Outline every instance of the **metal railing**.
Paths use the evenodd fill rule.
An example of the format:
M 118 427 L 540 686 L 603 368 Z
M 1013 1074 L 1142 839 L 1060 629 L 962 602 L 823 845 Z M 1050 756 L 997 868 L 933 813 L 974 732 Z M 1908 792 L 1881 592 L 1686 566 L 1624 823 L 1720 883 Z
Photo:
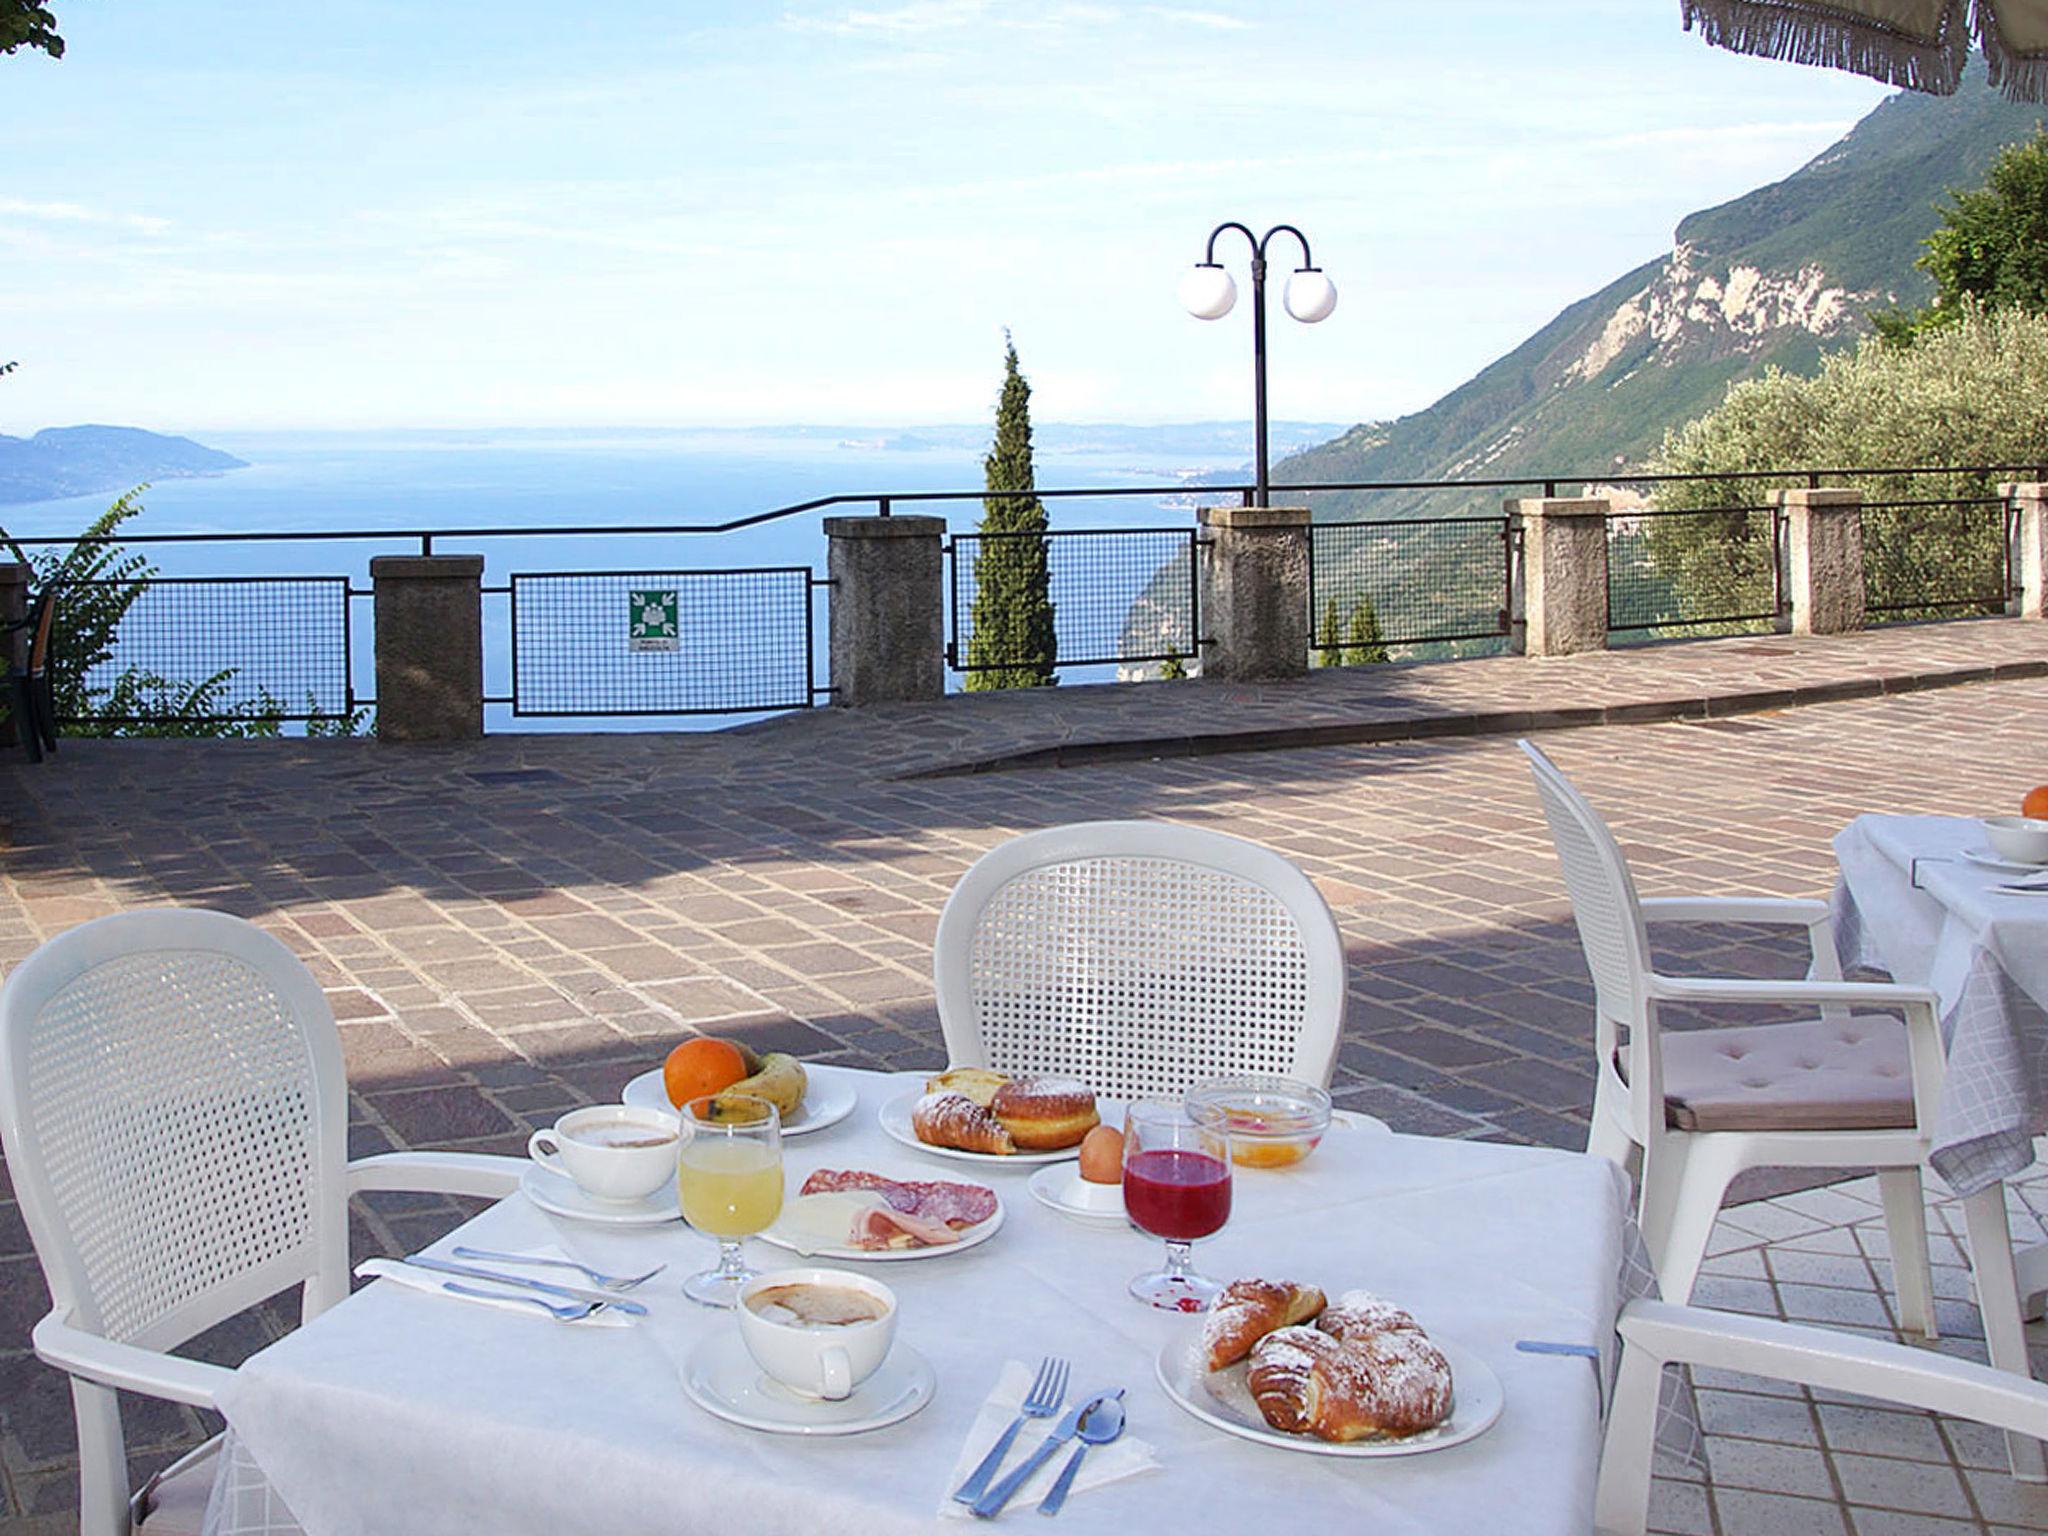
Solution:
M 1608 630 L 1654 638 L 1705 631 L 1729 632 L 1773 626 L 1786 607 L 1782 576 L 1783 518 L 1774 505 L 1754 504 L 1678 510 L 1645 509 L 1608 515 Z
M 1781 520 L 1758 492 L 1861 481 L 1906 488 L 1865 504 L 1867 611 L 1881 620 L 1999 611 L 2007 604 L 2013 568 L 2009 509 L 1997 498 L 1911 496 L 1910 487 L 2048 478 L 2040 465 L 1373 481 L 1318 481 L 1275 488 L 1284 499 L 1449 493 L 1495 508 L 1508 493 L 1556 495 L 1564 485 L 1729 486 L 1735 492 L 1715 508 L 1615 513 L 1610 521 L 1609 627 L 1619 636 L 1655 637 L 1771 625 L 1785 610 Z M 748 712 L 808 707 L 820 698 L 818 573 L 803 565 L 698 568 L 666 559 L 578 571 L 516 570 L 487 585 L 486 662 L 497 647 L 512 683 L 482 697 L 520 717 L 593 717 Z M 222 718 L 334 719 L 375 703 L 350 684 L 370 626 L 349 618 L 371 590 L 347 575 L 233 576 L 154 576 L 85 681 L 104 705 L 124 675 L 175 684 Z M 1312 645 L 1334 607 L 1346 646 L 1354 614 L 1369 603 L 1382 645 L 1429 656 L 1501 648 L 1512 631 L 1518 528 L 1492 509 L 1480 516 L 1346 518 L 1313 523 L 1309 551 Z M 1197 528 L 1050 529 L 1044 536 L 1054 621 L 1054 667 L 1145 665 L 1194 657 L 1203 638 Z M 507 540 L 577 540 L 585 550 L 623 541 L 727 535 L 800 516 L 861 508 L 878 514 L 987 500 L 987 490 L 844 493 L 716 521 L 439 528 L 353 528 L 19 537 L 14 546 L 47 549 L 106 543 L 148 548 L 333 545 L 375 553 L 488 549 Z M 956 673 L 1038 663 L 976 647 L 974 597 L 983 553 L 1010 534 L 961 531 L 946 544 L 947 661 Z M 1253 501 L 1249 483 L 1058 488 L 1032 493 L 1050 508 L 1085 500 Z M 632 635 L 634 593 L 673 597 L 675 634 Z

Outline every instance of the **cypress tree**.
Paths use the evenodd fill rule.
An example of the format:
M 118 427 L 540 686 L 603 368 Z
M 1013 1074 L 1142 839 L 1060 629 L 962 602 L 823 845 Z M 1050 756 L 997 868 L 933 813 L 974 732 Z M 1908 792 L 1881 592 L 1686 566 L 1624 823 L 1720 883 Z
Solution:
M 980 533 L 1018 536 L 989 539 L 979 544 L 965 687 L 974 691 L 1056 684 L 1054 610 L 1050 594 L 1047 512 L 1035 492 L 1029 407 L 1030 387 L 1019 370 L 1017 352 L 1006 334 L 1005 374 L 997 408 L 994 444 L 984 461 L 986 490 L 1028 494 L 985 497 Z
M 1387 662 L 1390 658 L 1377 617 L 1376 609 L 1370 597 L 1361 597 L 1351 613 L 1343 659 L 1343 665 L 1357 665 Z
M 1336 599 L 1330 598 L 1326 603 L 1311 649 L 1311 664 L 1320 667 L 1337 666 L 1343 663 L 1340 644 L 1340 619 Z

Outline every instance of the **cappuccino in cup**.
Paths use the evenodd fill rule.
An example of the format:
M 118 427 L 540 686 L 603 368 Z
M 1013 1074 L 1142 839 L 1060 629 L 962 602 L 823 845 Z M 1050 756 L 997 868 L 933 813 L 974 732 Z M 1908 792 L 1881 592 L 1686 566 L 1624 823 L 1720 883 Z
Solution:
M 816 1268 L 781 1271 L 757 1276 L 742 1287 L 737 1317 L 743 1344 L 762 1371 L 777 1384 L 803 1397 L 842 1400 L 883 1365 L 893 1343 L 897 1307 L 893 1292 L 878 1281 L 847 1270 Z
M 561 1117 L 552 1128 L 535 1132 L 529 1140 L 529 1155 L 540 1165 L 567 1176 L 590 1198 L 611 1203 L 638 1202 L 673 1182 L 684 1131 L 680 1117 L 656 1110 L 620 1105 L 581 1108 Z

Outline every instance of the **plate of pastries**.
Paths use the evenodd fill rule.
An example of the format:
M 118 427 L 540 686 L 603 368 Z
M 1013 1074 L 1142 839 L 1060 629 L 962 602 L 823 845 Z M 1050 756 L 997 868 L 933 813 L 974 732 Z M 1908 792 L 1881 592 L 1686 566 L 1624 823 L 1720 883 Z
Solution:
M 1157 1376 L 1171 1397 L 1192 1415 L 1239 1437 L 1314 1454 L 1362 1457 L 1403 1455 L 1447 1448 L 1479 1436 L 1499 1418 L 1504 1400 L 1499 1380 L 1484 1362 L 1452 1341 L 1432 1338 L 1407 1310 L 1366 1290 L 1345 1290 L 1333 1302 L 1314 1284 L 1248 1277 L 1231 1283 L 1213 1305 L 1192 1345 L 1183 1337 L 1168 1342 L 1156 1361 Z
M 878 1114 L 881 1127 L 893 1140 L 932 1154 L 976 1162 L 1043 1163 L 1076 1157 L 1082 1140 L 1102 1121 L 1104 1107 L 1089 1086 L 1075 1079 L 1051 1075 L 1010 1074 L 979 1067 L 955 1067 L 932 1076 L 886 1103 Z

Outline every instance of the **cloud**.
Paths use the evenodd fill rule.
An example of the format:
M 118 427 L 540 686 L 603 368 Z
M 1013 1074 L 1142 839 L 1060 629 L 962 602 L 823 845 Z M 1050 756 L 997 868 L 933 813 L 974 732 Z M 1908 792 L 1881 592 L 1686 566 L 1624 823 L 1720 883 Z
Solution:
M 153 216 L 96 209 L 72 202 L 34 201 L 0 196 L 0 215 L 62 223 L 79 223 L 126 228 L 149 234 L 161 233 L 172 227 L 169 220 Z

